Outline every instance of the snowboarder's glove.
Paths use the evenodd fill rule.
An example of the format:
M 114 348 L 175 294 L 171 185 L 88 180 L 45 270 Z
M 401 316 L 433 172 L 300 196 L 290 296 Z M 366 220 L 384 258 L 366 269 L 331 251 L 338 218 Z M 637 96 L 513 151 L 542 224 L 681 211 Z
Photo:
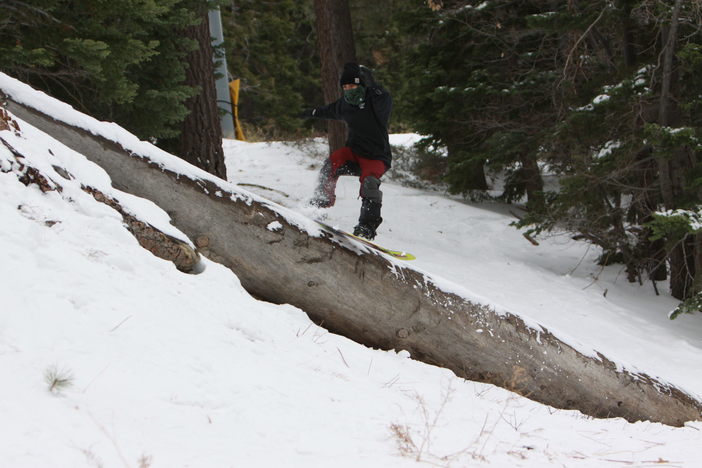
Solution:
M 315 117 L 316 112 L 316 108 L 312 108 L 314 109 L 306 109 L 302 111 L 302 112 L 298 114 L 298 117 L 302 119 L 312 118 Z
M 361 78 L 366 87 L 370 88 L 378 86 L 371 70 L 363 65 L 359 66 Z

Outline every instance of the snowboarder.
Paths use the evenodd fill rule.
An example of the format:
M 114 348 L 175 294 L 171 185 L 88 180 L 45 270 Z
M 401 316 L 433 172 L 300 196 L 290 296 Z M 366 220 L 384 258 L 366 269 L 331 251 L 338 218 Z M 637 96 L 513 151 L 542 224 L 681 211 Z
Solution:
M 380 189 L 380 178 L 391 165 L 392 156 L 388 138 L 387 128 L 392 107 L 391 94 L 376 82 L 370 70 L 355 63 L 346 63 L 339 79 L 344 94 L 339 100 L 327 105 L 305 111 L 303 117 L 340 120 L 346 122 L 348 129 L 348 136 L 345 146 L 333 152 L 320 170 L 319 183 L 310 203 L 316 207 L 327 208 L 334 205 L 336 184 L 340 175 L 352 174 L 360 176 L 360 196 L 362 200 L 359 221 L 353 230 L 354 235 L 371 240 L 376 236 L 376 231 L 381 222 L 382 193 Z

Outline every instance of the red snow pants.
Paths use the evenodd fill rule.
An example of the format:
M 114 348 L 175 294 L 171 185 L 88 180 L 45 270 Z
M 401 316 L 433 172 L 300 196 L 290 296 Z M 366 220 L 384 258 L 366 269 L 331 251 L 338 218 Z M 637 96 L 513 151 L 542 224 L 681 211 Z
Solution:
M 338 179 L 337 172 L 339 168 L 348 162 L 352 161 L 358 164 L 361 170 L 360 180 L 361 188 L 366 177 L 371 176 L 380 179 L 387 169 L 384 161 L 370 159 L 359 156 L 352 151 L 350 147 L 344 146 L 334 152 L 330 155 L 331 165 L 331 173 L 329 179 L 329 185 L 328 189 L 331 194 L 335 193 L 336 180 Z

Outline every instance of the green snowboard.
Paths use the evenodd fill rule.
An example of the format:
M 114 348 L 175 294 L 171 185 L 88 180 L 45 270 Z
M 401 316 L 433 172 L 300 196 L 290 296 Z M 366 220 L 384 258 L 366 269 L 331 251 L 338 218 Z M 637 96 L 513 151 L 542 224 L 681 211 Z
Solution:
M 371 248 L 401 260 L 413 260 L 417 258 L 410 253 L 388 249 L 368 240 L 343 231 L 341 231 L 329 225 L 319 221 L 315 221 L 326 230 L 340 236 L 350 238 L 359 242 Z

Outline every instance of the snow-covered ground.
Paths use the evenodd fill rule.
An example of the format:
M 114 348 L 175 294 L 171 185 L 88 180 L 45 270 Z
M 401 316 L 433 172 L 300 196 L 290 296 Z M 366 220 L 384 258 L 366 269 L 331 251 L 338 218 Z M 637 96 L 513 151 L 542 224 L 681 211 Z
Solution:
M 0 466 L 15 468 L 56 467 L 382 467 L 445 466 L 539 467 L 702 466 L 702 422 L 690 422 L 682 429 L 646 422 L 632 424 L 620 419 L 596 420 L 574 411 L 555 410 L 496 387 L 458 379 L 449 371 L 413 361 L 405 352 L 372 350 L 316 327 L 299 308 L 262 303 L 248 296 L 232 272 L 206 259 L 203 274 L 187 275 L 142 249 L 122 225 L 120 215 L 78 189 L 85 182 L 112 195 L 155 224 L 163 226 L 167 215 L 157 207 L 109 188 L 109 176 L 84 158 L 20 121 L 21 135 L 5 130 L 0 136 L 63 186 L 63 191 L 41 192 L 37 186 L 19 183 L 14 156 L 0 144 L 0 234 L 4 247 L 0 254 Z M 596 252 L 565 237 L 544 238 L 536 248 L 508 224 L 514 219 L 506 206 L 469 204 L 436 191 L 410 189 L 387 179 L 384 184 L 384 221 L 377 241 L 416 254 L 415 267 L 439 276 L 494 305 L 542 325 L 586 352 L 599 351 L 623 367 L 648 373 L 702 396 L 702 375 L 698 365 L 702 342 L 702 320 L 699 315 L 669 321 L 665 315 L 676 303 L 668 296 L 655 296 L 651 285 L 630 285 L 616 266 L 601 270 L 591 262 Z M 306 206 L 324 150 L 318 143 L 302 144 L 225 142 L 230 181 L 295 210 L 350 230 L 355 224 L 359 209 L 358 182 L 352 176 L 340 179 L 335 208 L 314 211 Z M 54 166 L 63 167 L 76 177 L 68 181 L 55 172 Z M 394 136 L 395 143 L 412 140 L 412 136 Z
M 540 246 L 531 245 L 511 224 L 519 210 L 503 204 L 491 203 L 475 204 L 435 191 L 412 189 L 387 180 L 380 186 L 384 193 L 383 219 L 376 241 L 380 244 L 398 250 L 406 250 L 418 256 L 412 265 L 446 279 L 499 310 L 507 310 L 521 316 L 529 323 L 541 324 L 585 354 L 592 355 L 596 350 L 631 371 L 642 371 L 675 384 L 694 394 L 702 395 L 702 373 L 696 364 L 702 350 L 702 316 L 687 315 L 671 322 L 666 314 L 679 303 L 666 294 L 657 296 L 650 282 L 641 285 L 628 283 L 622 265 L 603 268 L 594 263 L 600 252 L 585 243 L 572 241 L 566 234 L 539 240 Z M 317 174 L 327 148 L 320 140 L 295 145 L 276 143 L 248 143 L 230 140 L 225 145 L 230 180 L 286 206 L 315 218 L 324 217 L 328 223 L 348 231 L 357 223 L 360 206 L 358 178 L 348 176 L 339 179 L 336 206 L 325 210 L 311 209 L 306 204 L 315 186 Z M 410 144 L 418 138 L 412 135 L 392 135 L 392 144 Z M 667 291 L 666 283 L 659 283 L 658 290 Z

